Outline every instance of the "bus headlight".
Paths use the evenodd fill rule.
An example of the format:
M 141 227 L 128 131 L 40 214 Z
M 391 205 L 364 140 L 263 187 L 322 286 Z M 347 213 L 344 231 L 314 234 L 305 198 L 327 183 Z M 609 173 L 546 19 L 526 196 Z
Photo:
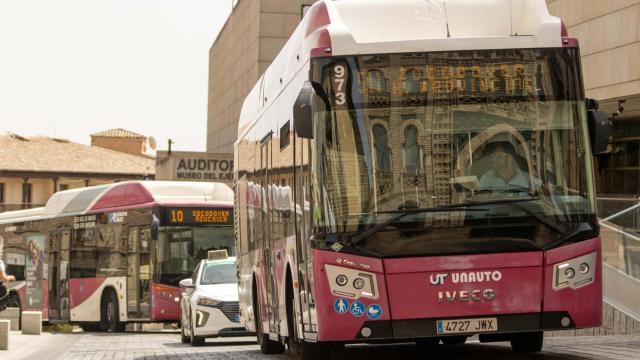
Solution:
M 561 262 L 562 263 L 555 264 L 553 270 L 553 290 L 559 290 L 568 287 L 575 289 L 585 286 L 593 282 L 595 278 L 595 274 L 597 254 L 596 251 L 588 254 Z
M 340 286 L 344 286 L 348 283 L 348 279 L 346 276 L 341 274 L 336 277 L 336 284 Z
M 197 301 L 196 300 L 197 305 L 212 307 L 216 307 L 220 302 L 220 301 L 213 299 L 205 297 L 199 297 Z

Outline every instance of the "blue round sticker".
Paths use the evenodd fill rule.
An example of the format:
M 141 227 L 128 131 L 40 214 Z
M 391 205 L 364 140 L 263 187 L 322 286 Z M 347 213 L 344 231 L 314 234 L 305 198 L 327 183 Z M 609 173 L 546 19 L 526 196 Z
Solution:
M 342 315 L 343 314 L 347 313 L 349 309 L 349 301 L 343 298 L 338 298 L 335 302 L 334 304 L 334 308 L 337 313 Z
M 364 315 L 366 307 L 365 306 L 362 302 L 358 301 L 354 301 L 351 305 L 350 310 L 351 314 L 356 317 L 360 317 L 360 316 Z
M 370 319 L 374 320 L 378 318 L 382 315 L 382 310 L 380 306 L 376 304 L 371 304 L 367 309 L 367 315 Z

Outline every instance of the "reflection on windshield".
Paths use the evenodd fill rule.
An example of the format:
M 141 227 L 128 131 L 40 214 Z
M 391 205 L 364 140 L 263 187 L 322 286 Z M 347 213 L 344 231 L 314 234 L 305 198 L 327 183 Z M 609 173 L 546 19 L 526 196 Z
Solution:
M 230 256 L 234 256 L 235 249 L 234 244 L 233 231 L 232 227 L 227 226 L 223 227 L 161 227 L 157 247 L 157 272 L 156 276 L 160 283 L 177 285 L 179 281 L 192 272 L 200 260 L 207 258 L 208 250 L 218 250 L 225 249 Z
M 481 204 L 492 204 L 490 211 L 479 212 L 441 211 L 398 217 L 397 222 L 426 229 L 468 229 L 461 236 L 468 239 L 471 231 L 483 233 L 478 227 L 499 223 L 507 229 L 510 224 L 522 225 L 527 239 L 559 229 L 544 223 L 578 223 L 592 220 L 594 212 L 593 184 L 590 155 L 586 153 L 585 108 L 580 92 L 575 51 L 570 49 L 540 49 L 536 50 L 508 50 L 363 56 L 315 60 L 315 81 L 319 82 L 330 100 L 330 111 L 320 109 L 315 112 L 313 173 L 316 231 L 322 233 L 356 233 L 371 225 L 389 222 L 390 217 L 379 214 L 405 208 L 426 208 Z M 531 229 L 539 225 L 546 230 Z
M 235 263 L 208 263 L 205 268 L 203 274 L 201 278 L 201 285 L 222 284 L 233 283 L 237 282 L 236 268 Z

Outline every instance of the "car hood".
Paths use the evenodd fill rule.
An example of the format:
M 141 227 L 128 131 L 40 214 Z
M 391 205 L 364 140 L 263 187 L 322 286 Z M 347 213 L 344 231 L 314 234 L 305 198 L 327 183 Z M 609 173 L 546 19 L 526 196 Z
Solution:
M 237 284 L 233 283 L 229 284 L 220 284 L 202 285 L 198 286 L 198 291 L 199 295 L 208 297 L 216 300 L 225 301 L 238 301 L 238 289 Z

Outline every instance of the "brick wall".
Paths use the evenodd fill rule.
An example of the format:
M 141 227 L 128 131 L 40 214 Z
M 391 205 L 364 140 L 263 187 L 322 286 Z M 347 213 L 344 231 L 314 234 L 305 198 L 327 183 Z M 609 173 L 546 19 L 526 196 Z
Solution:
M 91 146 L 95 146 L 109 149 L 128 154 L 140 156 L 146 151 L 145 146 L 146 142 L 144 138 L 126 138 L 104 137 L 91 137 Z

